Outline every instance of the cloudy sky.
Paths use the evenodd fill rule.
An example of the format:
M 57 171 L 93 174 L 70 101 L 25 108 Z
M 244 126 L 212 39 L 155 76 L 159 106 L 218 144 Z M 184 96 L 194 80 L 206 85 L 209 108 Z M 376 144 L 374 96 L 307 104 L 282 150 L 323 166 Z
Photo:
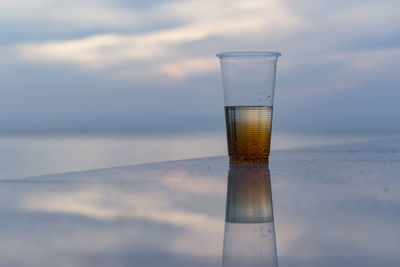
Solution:
M 274 131 L 400 132 L 399 116 L 400 112 L 400 76 L 398 70 L 400 59 L 400 2 L 396 0 L 352 0 L 324 1 L 266 0 L 226 1 L 196 0 L 182 1 L 72 0 L 68 1 L 52 0 L 1 0 L 0 5 L 0 131 L 59 130 L 123 130 L 147 132 L 205 130 L 224 130 L 222 88 L 216 52 L 236 50 L 256 50 L 279 51 L 284 55 L 279 58 L 275 100 Z

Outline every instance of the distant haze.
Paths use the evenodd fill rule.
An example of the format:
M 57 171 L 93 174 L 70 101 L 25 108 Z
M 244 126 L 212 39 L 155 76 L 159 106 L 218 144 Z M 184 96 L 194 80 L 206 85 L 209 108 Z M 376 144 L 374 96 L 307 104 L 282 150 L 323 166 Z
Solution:
M 399 114 L 400 86 L 399 64 L 400 60 L 400 25 L 398 15 L 400 4 L 399 0 L 349 1 L 277 1 L 226 1 L 193 0 L 185 1 L 110 1 L 105 0 L 39 1 L 21 1 L 3 0 L 0 9 L 0 132 L 71 131 L 130 131 L 141 132 L 224 131 L 222 87 L 216 52 L 236 50 L 257 50 L 278 51 L 283 54 L 278 61 L 274 114 L 274 131 L 314 132 L 400 132 Z

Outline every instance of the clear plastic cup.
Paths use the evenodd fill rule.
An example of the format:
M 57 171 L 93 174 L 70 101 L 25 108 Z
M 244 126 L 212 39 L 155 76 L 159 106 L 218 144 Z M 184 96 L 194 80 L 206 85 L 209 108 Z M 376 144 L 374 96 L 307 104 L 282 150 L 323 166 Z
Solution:
M 268 163 L 268 159 L 270 152 L 270 147 L 273 107 L 275 83 L 277 58 L 282 54 L 275 52 L 247 51 L 241 52 L 225 52 L 217 54 L 220 60 L 224 95 L 226 126 L 229 158 L 231 163 Z

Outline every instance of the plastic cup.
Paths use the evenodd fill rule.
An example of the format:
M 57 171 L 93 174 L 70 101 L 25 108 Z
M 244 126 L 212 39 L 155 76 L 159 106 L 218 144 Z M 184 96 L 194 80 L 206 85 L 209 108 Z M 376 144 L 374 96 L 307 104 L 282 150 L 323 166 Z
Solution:
M 225 52 L 217 54 L 220 60 L 223 85 L 228 151 L 231 164 L 240 163 L 268 163 L 270 151 L 272 120 L 276 71 L 277 58 L 282 54 L 275 52 L 247 51 L 241 52 Z

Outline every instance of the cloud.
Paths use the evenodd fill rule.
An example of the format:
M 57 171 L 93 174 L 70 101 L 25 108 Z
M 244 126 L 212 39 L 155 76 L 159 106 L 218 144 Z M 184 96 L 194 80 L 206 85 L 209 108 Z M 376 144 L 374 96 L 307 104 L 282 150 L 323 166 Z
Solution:
M 308 80 L 300 84 L 294 79 L 290 83 L 285 84 L 280 95 L 286 98 L 300 97 L 321 96 L 327 96 L 341 91 L 361 89 L 372 82 L 376 82 L 379 79 L 386 79 L 391 80 L 393 76 L 392 69 L 394 69 L 400 60 L 400 47 L 396 47 L 341 51 L 326 53 L 317 53 L 313 56 L 305 55 L 299 55 L 289 59 L 282 59 L 284 62 L 282 70 L 290 75 L 296 75 L 302 68 L 310 74 Z
M 159 72 L 175 78 L 183 78 L 193 74 L 208 72 L 218 72 L 219 67 L 217 64 L 218 62 L 212 57 L 206 57 L 202 58 L 196 58 L 188 59 L 171 63 L 168 63 L 164 65 L 161 65 L 158 69 Z
M 181 229 L 187 233 L 183 235 L 176 234 L 173 238 L 169 239 L 167 251 L 171 252 L 209 256 L 219 255 L 219 250 L 222 243 L 222 237 L 224 221 L 223 205 L 205 206 L 204 203 L 212 197 L 219 197 L 219 204 L 224 197 L 226 185 L 223 180 L 219 181 L 212 177 L 180 171 L 174 172 L 166 172 L 160 180 L 161 184 L 154 180 L 150 186 L 152 190 L 148 190 L 149 182 L 120 185 L 116 186 L 111 184 L 85 186 L 68 190 L 57 190 L 50 192 L 35 192 L 20 199 L 18 208 L 31 213 L 48 213 L 48 215 L 65 214 L 65 215 L 89 218 L 101 221 L 105 223 L 120 220 L 134 222 L 144 221 L 148 224 L 155 224 L 169 226 L 177 229 Z M 133 233 L 139 234 L 134 226 Z M 204 246 L 204 242 L 211 244 L 210 246 Z M 200 203 L 194 207 L 193 203 Z M 191 200 L 189 205 L 187 199 Z
M 332 10 L 323 6 L 321 12 L 326 16 L 318 17 L 302 17 L 280 1 L 240 1 L 233 3 L 226 1 L 208 1 L 192 0 L 164 3 L 140 9 L 124 9 L 103 1 L 98 4 L 91 1 L 70 4 L 71 10 L 63 11 L 45 12 L 62 19 L 64 12 L 81 17 L 87 23 L 100 26 L 104 23 L 114 24 L 122 29 L 129 25 L 133 28 L 143 25 L 157 24 L 159 29 L 134 33 L 110 33 L 91 35 L 86 37 L 67 40 L 55 40 L 39 42 L 26 42 L 15 45 L 12 51 L 24 62 L 32 62 L 36 64 L 66 64 L 79 67 L 80 70 L 105 70 L 117 77 L 145 77 L 160 73 L 178 79 L 201 73 L 216 71 L 211 56 L 225 45 L 230 48 L 232 43 L 240 44 L 244 39 L 254 39 L 261 44 L 275 39 L 283 49 L 295 54 L 290 55 L 294 63 L 286 61 L 297 69 L 299 64 L 310 59 L 299 58 L 300 54 L 314 53 L 314 58 L 326 57 L 327 49 L 333 51 L 344 44 L 343 40 L 351 32 L 353 37 L 369 35 L 382 31 L 382 27 L 393 19 L 393 1 L 386 1 L 381 5 L 371 3 Z M 55 7 L 53 0 L 39 2 L 43 9 Z M 383 17 L 372 12 L 376 7 L 388 16 Z M 207 42 L 206 50 L 198 49 L 201 42 Z M 359 31 L 353 29 L 355 24 L 365 26 Z M 339 38 L 334 38 L 332 32 L 336 32 L 340 27 Z M 32 8 L 33 4 L 29 2 L 22 10 Z M 169 25 L 172 21 L 175 25 L 162 28 L 163 24 Z M 372 21 L 369 19 L 371 12 L 375 14 Z M 19 4 L 8 4 L 12 7 L 19 7 Z M 302 35 L 307 33 L 312 35 L 306 38 Z M 392 22 L 389 30 L 394 27 Z M 286 42 L 282 43 L 286 37 Z
M 301 19 L 291 12 L 279 1 L 243 1 L 236 3 L 225 1 L 220 2 L 192 0 L 185 2 L 176 2 L 165 5 L 160 5 L 154 8 L 152 17 L 156 17 L 160 14 L 169 14 L 171 18 L 178 19 L 185 22 L 183 24 L 165 29 L 133 34 L 100 34 L 78 39 L 62 41 L 52 41 L 24 43 L 16 45 L 15 50 L 21 60 L 36 63 L 51 63 L 76 65 L 84 69 L 94 70 L 105 69 L 127 65 L 140 71 L 154 71 L 164 73 L 173 77 L 180 78 L 196 73 L 214 70 L 215 66 L 210 67 L 206 66 L 211 61 L 200 57 L 197 52 L 190 47 L 193 42 L 198 42 L 213 38 L 243 38 L 249 34 L 263 33 L 263 34 L 281 31 L 289 31 L 302 23 Z M 179 57 L 189 55 L 193 58 L 183 60 Z M 144 66 L 150 62 L 150 66 Z
M 193 226 L 200 227 L 206 224 L 211 225 L 220 224 L 220 220 L 223 215 L 216 217 L 194 210 L 187 211 L 186 204 L 179 201 L 180 197 L 202 198 L 207 197 L 221 197 L 226 189 L 226 184 L 225 180 L 218 180 L 215 176 L 195 174 L 179 169 L 162 173 L 160 179 L 153 187 L 159 193 L 149 192 L 139 192 L 117 188 L 112 186 L 95 186 L 90 189 L 86 189 L 82 188 L 66 192 L 43 192 L 24 197 L 19 204 L 23 210 L 72 214 L 103 220 L 116 220 L 126 218 L 137 218 L 169 224 L 183 226 Z M 170 190 L 174 190 L 175 198 L 170 198 Z M 196 181 L 201 181 L 201 183 L 193 183 Z M 147 208 L 151 206 L 151 211 Z
M 32 21 L 35 21 L 34 25 L 46 25 L 44 30 L 55 29 L 67 31 L 97 27 L 127 27 L 140 22 L 141 14 L 132 9 L 123 8 L 104 1 L 95 1 L 89 0 L 81 1 L 73 0 L 69 1 L 47 0 L 37 0 L 17 1 L 5 0 L 0 3 L 0 20 L 14 22 L 27 25 L 28 27 L 32 26 Z
M 366 74 L 375 72 L 378 73 L 385 72 L 387 68 L 395 67 L 400 60 L 400 46 L 396 47 L 359 50 L 355 51 L 348 51 L 337 53 L 333 53 L 322 58 L 322 62 L 331 63 L 341 63 L 343 67 L 343 71 L 351 71 L 352 75 L 357 74 Z
M 40 125 L 86 125 L 101 125 L 125 129 L 129 124 L 138 129 L 147 124 L 141 117 L 157 119 L 160 127 L 189 127 L 177 110 L 187 108 L 186 117 L 201 128 L 217 116 L 221 91 L 211 89 L 220 86 L 218 61 L 214 56 L 216 52 L 231 50 L 278 50 L 284 55 L 278 61 L 277 95 L 284 96 L 279 105 L 286 106 L 276 113 L 278 130 L 280 121 L 298 128 L 322 127 L 326 125 L 334 127 L 359 127 L 363 124 L 373 129 L 373 117 L 383 125 L 379 128 L 392 127 L 391 115 L 399 112 L 399 106 L 392 101 L 397 95 L 398 78 L 395 70 L 399 59 L 400 35 L 396 12 L 400 7 L 400 2 L 396 0 L 341 1 L 333 3 L 309 0 L 300 3 L 294 0 L 240 1 L 217 1 L 205 0 L 141 2 L 140 6 L 125 1 L 91 0 L 61 2 L 54 0 L 4 1 L 0 2 L 0 22 L 6 33 L 2 35 L 0 49 L 3 91 L 8 94 L 2 96 L 2 125 L 28 127 Z M 373 104 L 372 98 L 379 98 L 382 104 L 379 113 L 368 108 L 366 103 Z M 348 116 L 355 109 L 366 122 Z M 341 111 L 329 105 L 341 102 Z M 319 110 L 322 119 L 316 119 L 314 110 Z M 178 122 L 172 126 L 164 118 Z M 182 94 L 181 89 L 187 89 L 191 94 Z M 363 99 L 365 105 L 353 105 Z M 337 122 L 333 125 L 329 120 L 334 118 Z M 159 109 L 164 111 L 160 119 Z M 381 93 L 375 94 L 378 86 Z M 159 107 L 150 110 L 151 105 Z
M 36 196 L 24 200 L 23 208 L 31 211 L 54 212 L 79 215 L 92 218 L 106 220 L 114 220 L 124 218 L 139 218 L 168 224 L 185 226 L 188 225 L 202 225 L 206 222 L 210 223 L 213 218 L 209 218 L 203 214 L 192 212 L 186 212 L 170 207 L 163 198 L 151 196 L 147 194 L 138 194 L 132 195 L 128 194 L 121 194 L 117 196 L 120 192 L 109 190 L 103 190 L 99 188 L 95 190 L 82 190 L 74 192 L 46 194 L 40 197 Z M 105 205 L 108 198 L 115 204 L 109 207 Z M 153 211 L 147 208 L 148 205 L 153 206 Z M 146 203 L 146 205 L 141 204 Z
M 326 16 L 325 20 L 329 23 L 333 24 L 337 26 L 342 26 L 345 31 L 357 31 L 362 34 L 368 34 L 372 32 L 384 32 L 389 30 L 398 29 L 398 24 L 394 23 L 398 20 L 398 13 L 397 11 L 400 6 L 399 2 L 395 0 L 386 0 L 382 1 L 362 1 L 349 8 L 344 7 L 337 11 L 331 13 Z

